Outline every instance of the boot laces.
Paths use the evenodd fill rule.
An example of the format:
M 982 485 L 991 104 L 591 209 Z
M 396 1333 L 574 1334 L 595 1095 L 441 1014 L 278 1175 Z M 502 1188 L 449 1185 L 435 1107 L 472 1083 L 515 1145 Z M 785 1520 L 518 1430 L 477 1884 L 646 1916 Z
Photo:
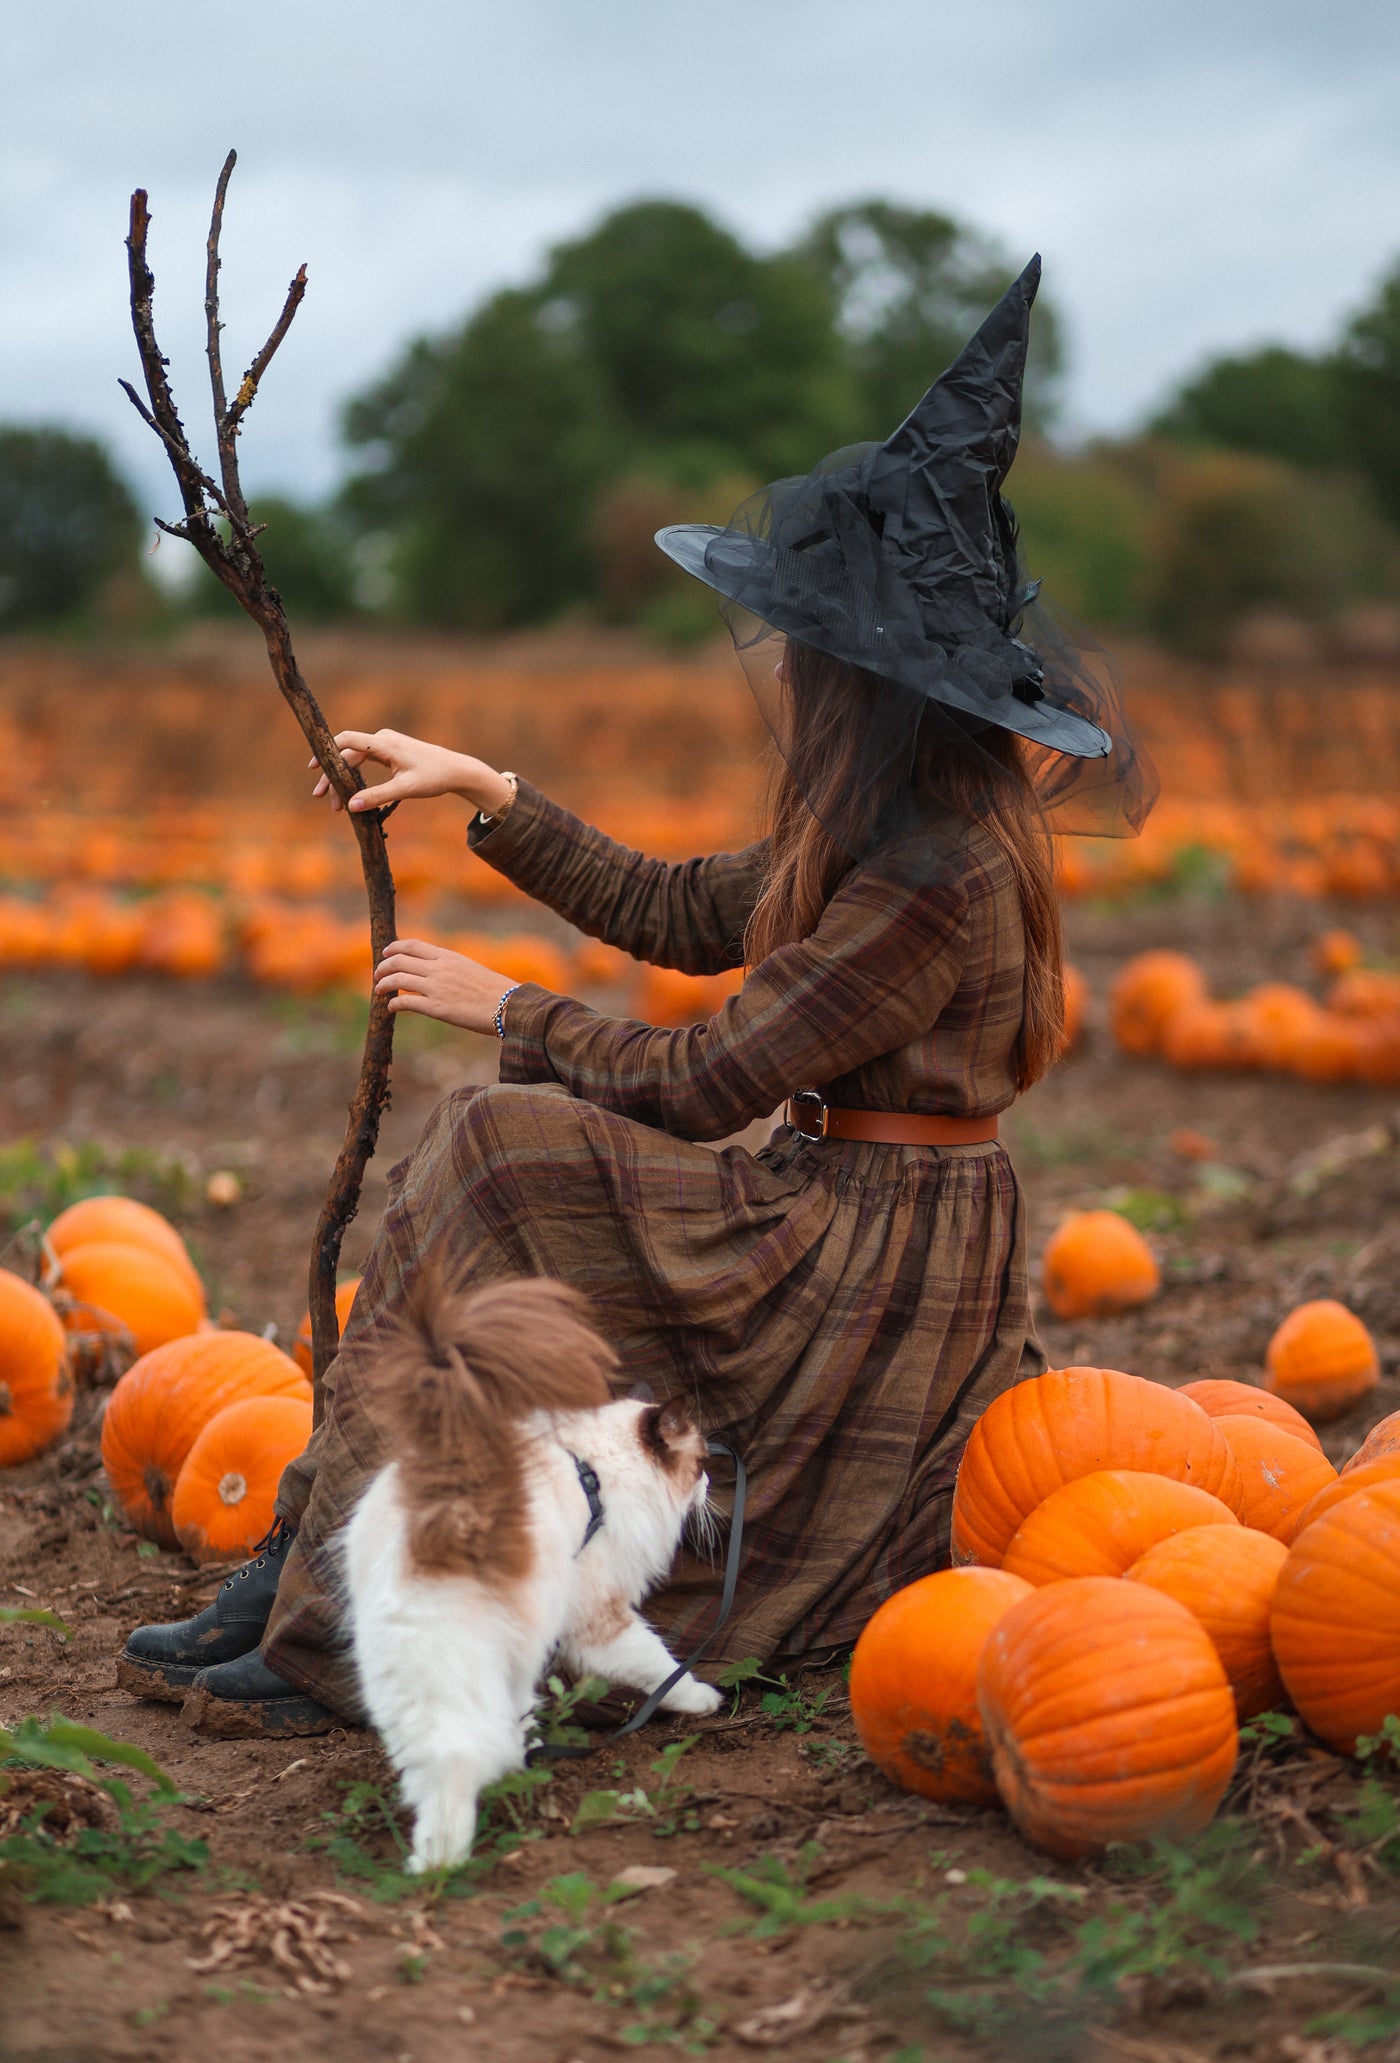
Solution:
M 231 1589 L 236 1582 L 244 1580 L 256 1569 L 266 1566 L 269 1556 L 279 1557 L 296 1537 L 296 1531 L 279 1515 L 267 1533 L 254 1546 L 254 1557 L 225 1582 L 224 1589 Z

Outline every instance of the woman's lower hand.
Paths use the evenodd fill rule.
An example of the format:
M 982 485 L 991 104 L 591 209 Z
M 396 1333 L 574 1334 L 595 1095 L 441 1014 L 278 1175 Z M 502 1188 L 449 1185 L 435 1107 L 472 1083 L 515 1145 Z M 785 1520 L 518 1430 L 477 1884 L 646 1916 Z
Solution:
M 456 794 L 489 815 L 506 806 L 512 791 L 504 776 L 479 759 L 385 728 L 372 733 L 348 730 L 336 734 L 335 742 L 349 768 L 356 769 L 368 762 L 388 768 L 388 778 L 351 796 L 349 807 L 353 811 L 382 808 L 393 802 Z M 328 796 L 335 811 L 344 807 L 323 771 L 313 789 L 313 798 Z M 315 770 L 320 763 L 314 759 L 308 765 Z
M 495 1015 L 505 992 L 513 986 L 510 978 L 460 954 L 426 941 L 398 940 L 389 946 L 375 972 L 375 993 L 389 995 L 389 1012 L 411 1011 L 476 1033 L 495 1033 Z

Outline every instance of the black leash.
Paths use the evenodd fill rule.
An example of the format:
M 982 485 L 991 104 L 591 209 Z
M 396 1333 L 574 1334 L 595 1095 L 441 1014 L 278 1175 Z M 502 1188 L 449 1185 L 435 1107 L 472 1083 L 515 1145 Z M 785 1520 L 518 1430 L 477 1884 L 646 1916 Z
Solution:
M 664 1681 L 651 1692 L 635 1713 L 615 1730 L 587 1744 L 538 1743 L 525 1754 L 527 1767 L 546 1760 L 584 1759 L 641 1728 L 652 1717 L 666 1696 L 704 1654 L 727 1622 L 734 1600 L 741 1556 L 746 1496 L 746 1468 L 737 1451 L 726 1442 L 709 1438 L 706 1452 L 730 1455 L 735 1467 L 735 1490 L 723 1584 L 717 1619 L 708 1633 Z

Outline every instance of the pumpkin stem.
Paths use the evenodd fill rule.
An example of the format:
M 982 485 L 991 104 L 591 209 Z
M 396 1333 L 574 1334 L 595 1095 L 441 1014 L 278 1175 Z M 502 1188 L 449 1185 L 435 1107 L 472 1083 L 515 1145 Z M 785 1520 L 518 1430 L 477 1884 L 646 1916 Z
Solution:
M 218 1494 L 223 1503 L 228 1506 L 234 1506 L 241 1502 L 247 1493 L 247 1484 L 245 1476 L 235 1471 L 230 1471 L 223 1476 L 218 1485 Z

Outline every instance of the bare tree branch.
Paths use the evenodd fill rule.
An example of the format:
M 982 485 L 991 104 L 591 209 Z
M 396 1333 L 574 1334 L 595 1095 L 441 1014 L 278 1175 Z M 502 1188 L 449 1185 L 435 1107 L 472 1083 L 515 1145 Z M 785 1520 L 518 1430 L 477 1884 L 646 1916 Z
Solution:
M 263 633 L 273 675 L 329 781 L 343 803 L 365 786 L 361 773 L 346 766 L 314 695 L 299 670 L 282 601 L 269 580 L 255 541 L 261 527 L 251 525 L 239 475 L 236 438 L 240 424 L 305 292 L 306 268 L 298 270 L 274 330 L 250 368 L 231 407 L 225 403 L 221 358 L 218 277 L 223 207 L 236 155 L 230 152 L 218 180 L 207 246 L 205 305 L 210 381 L 223 487 L 198 465 L 175 406 L 153 321 L 154 282 L 147 258 L 149 211 L 145 190 L 133 194 L 128 239 L 131 319 L 150 406 L 124 381 L 120 384 L 165 447 L 185 506 L 184 522 L 157 527 L 188 540 Z M 323 1374 L 339 1343 L 334 1280 L 345 1229 L 357 1211 L 364 1170 L 376 1146 L 380 1119 L 388 1100 L 393 1023 L 386 999 L 372 993 L 365 1042 L 345 1136 L 318 1220 L 309 1269 L 316 1420 L 323 1414 Z M 368 901 L 373 962 L 376 966 L 395 935 L 395 892 L 383 827 L 391 808 L 346 813 L 359 847 Z M 214 523 L 214 511 L 227 518 L 228 535 Z

